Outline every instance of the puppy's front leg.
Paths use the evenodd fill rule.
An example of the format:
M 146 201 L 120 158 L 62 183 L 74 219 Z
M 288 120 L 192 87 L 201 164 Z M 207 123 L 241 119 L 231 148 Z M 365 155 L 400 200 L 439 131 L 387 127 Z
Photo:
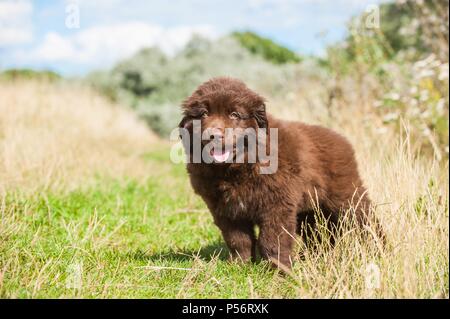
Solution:
M 255 260 L 256 256 L 256 239 L 252 222 L 240 220 L 232 220 L 228 218 L 219 216 L 214 218 L 216 224 L 220 229 L 231 255 L 230 256 L 232 260 L 236 260 L 249 261 L 250 259 Z
M 262 219 L 261 223 L 259 224 L 260 230 L 258 241 L 258 245 L 261 257 L 270 261 L 272 265 L 278 268 L 286 267 L 290 269 L 292 267 L 290 257 L 293 246 L 296 227 L 296 217 L 295 213 L 281 213 L 270 214 Z

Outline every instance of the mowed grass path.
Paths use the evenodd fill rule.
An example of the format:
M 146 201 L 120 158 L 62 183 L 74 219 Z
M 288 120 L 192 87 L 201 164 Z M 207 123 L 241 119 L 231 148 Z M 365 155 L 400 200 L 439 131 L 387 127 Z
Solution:
M 190 189 L 184 166 L 170 164 L 167 149 L 145 155 L 145 160 L 149 161 L 164 173 L 145 182 L 111 180 L 98 177 L 98 185 L 66 193 L 47 193 L 37 194 L 31 198 L 17 193 L 8 195 L 1 207 L 2 219 L 0 253 L 0 259 L 3 266 L 0 289 L 0 297 L 38 298 L 83 297 L 124 297 L 128 298 L 203 297 L 252 297 L 295 296 L 292 280 L 278 276 L 263 263 L 255 265 L 230 264 L 226 260 L 226 251 L 218 229 L 213 225 L 211 216 L 199 198 L 194 195 Z

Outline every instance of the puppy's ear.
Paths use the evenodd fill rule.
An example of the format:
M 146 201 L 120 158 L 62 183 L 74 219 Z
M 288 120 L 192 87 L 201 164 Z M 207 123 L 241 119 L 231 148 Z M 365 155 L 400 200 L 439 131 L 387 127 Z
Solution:
M 185 126 L 188 120 L 188 117 L 187 116 L 183 116 L 183 117 L 178 125 L 178 128 L 185 128 Z
M 190 131 L 191 127 L 191 123 L 190 118 L 186 115 L 185 114 L 178 125 L 179 135 L 180 139 L 184 140 L 183 139 L 183 131 L 186 130 Z
M 262 103 L 258 105 L 255 110 L 254 116 L 258 124 L 258 127 L 261 128 L 267 128 L 268 126 L 268 122 L 266 114 L 266 107 L 264 103 Z
M 179 137 L 181 141 L 186 154 L 192 154 L 192 149 L 190 131 L 191 127 L 190 126 L 190 122 L 191 124 L 189 117 L 185 115 L 180 122 L 178 126 L 179 133 Z

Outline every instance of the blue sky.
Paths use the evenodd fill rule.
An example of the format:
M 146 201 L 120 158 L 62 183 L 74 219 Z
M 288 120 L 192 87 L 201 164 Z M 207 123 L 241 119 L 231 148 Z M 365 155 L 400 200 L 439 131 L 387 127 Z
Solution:
M 94 69 L 105 68 L 147 46 L 158 46 L 168 54 L 172 54 L 184 46 L 194 32 L 210 38 L 215 38 L 234 30 L 253 30 L 278 42 L 302 54 L 322 54 L 326 45 L 344 38 L 346 30 L 346 23 L 350 18 L 383 0 L 239 0 L 218 1 L 206 0 L 99 0 L 95 1 L 81 0 L 44 0 L 40 1 L 22 0 L 0 0 L 0 68 L 19 67 L 28 67 L 40 69 L 51 69 L 66 75 L 81 75 Z M 75 25 L 77 13 L 79 13 L 79 26 Z

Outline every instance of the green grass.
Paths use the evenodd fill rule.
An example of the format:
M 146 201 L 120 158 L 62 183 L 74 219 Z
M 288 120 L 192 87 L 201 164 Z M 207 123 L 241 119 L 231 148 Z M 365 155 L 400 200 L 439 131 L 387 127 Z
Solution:
M 169 170 L 170 178 L 157 177 L 141 183 L 132 180 L 122 181 L 100 178 L 95 186 L 66 193 L 41 193 L 30 198 L 20 194 L 8 194 L 2 206 L 2 224 L 0 228 L 0 263 L 3 273 L 0 288 L 0 297 L 38 298 L 81 297 L 131 297 L 148 298 L 183 297 L 253 297 L 256 290 L 259 296 L 272 296 L 277 293 L 284 296 L 293 295 L 294 290 L 287 285 L 285 289 L 272 291 L 277 282 L 288 280 L 278 276 L 263 263 L 251 265 L 230 264 L 226 261 L 227 253 L 218 230 L 213 224 L 212 218 L 199 198 L 192 194 L 183 165 L 168 166 L 165 152 L 154 152 L 144 157 L 162 168 Z M 81 287 L 70 285 L 72 278 L 81 278 Z M 171 186 L 166 183 L 167 179 L 172 179 Z
M 220 234 L 204 204 L 192 191 L 184 166 L 171 164 L 168 149 L 164 148 L 146 154 L 142 157 L 156 173 L 145 181 L 116 179 L 98 176 L 95 183 L 70 191 L 45 191 L 31 193 L 9 192 L 0 203 L 0 298 L 255 298 L 291 298 L 314 297 L 330 298 L 359 297 L 365 298 L 414 296 L 420 298 L 448 297 L 448 253 L 441 248 L 447 231 L 443 225 L 433 243 L 427 239 L 428 244 L 412 251 L 402 243 L 392 242 L 393 246 L 381 251 L 372 244 L 347 232 L 332 250 L 325 241 L 315 249 L 305 250 L 303 258 L 295 257 L 292 275 L 282 275 L 271 269 L 266 262 L 242 264 L 227 261 L 228 253 Z M 422 225 L 427 220 L 432 225 L 441 225 L 420 212 L 434 208 L 430 204 L 440 200 L 424 198 L 414 204 L 415 214 Z M 381 286 L 376 289 L 367 289 L 368 265 L 376 264 L 381 270 Z M 298 240 L 297 250 L 305 249 Z

